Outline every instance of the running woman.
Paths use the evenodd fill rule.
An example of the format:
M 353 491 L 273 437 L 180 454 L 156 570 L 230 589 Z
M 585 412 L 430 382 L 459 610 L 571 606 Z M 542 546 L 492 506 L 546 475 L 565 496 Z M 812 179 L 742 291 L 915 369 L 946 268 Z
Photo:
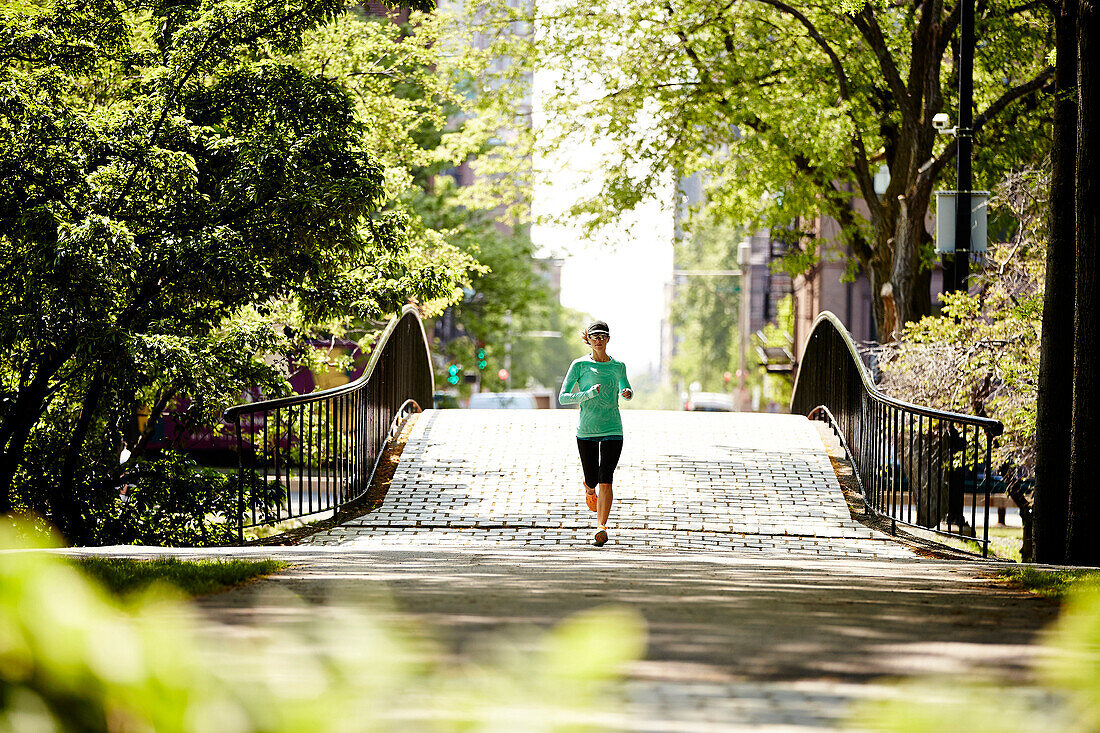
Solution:
M 608 325 L 603 321 L 594 321 L 580 336 L 591 349 L 591 354 L 572 361 L 559 394 L 559 403 L 564 404 L 580 403 L 580 414 L 577 433 L 577 440 L 584 477 L 583 481 L 588 509 L 597 512 L 598 526 L 594 541 L 595 546 L 602 546 L 608 541 L 607 524 L 613 500 L 613 475 L 623 448 L 623 431 L 618 406 L 619 396 L 629 401 L 633 395 L 623 363 L 608 356 L 606 350 L 610 338 Z

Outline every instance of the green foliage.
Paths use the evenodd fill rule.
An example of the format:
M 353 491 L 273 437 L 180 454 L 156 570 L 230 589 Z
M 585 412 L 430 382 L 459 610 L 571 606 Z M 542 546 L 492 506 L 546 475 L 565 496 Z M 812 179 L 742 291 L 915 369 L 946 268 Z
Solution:
M 199 466 L 192 458 L 173 451 L 164 451 L 137 464 L 121 476 L 126 483 L 114 496 L 98 497 L 90 503 L 96 510 L 92 517 L 96 540 L 104 544 L 133 544 L 179 546 L 233 545 L 237 539 L 235 518 L 240 510 L 238 493 L 233 477 L 223 472 Z M 247 515 L 254 510 L 262 517 L 287 496 L 286 489 L 273 480 L 265 484 L 257 479 L 253 486 L 263 486 L 267 490 L 250 492 L 244 510 Z
M 1026 172 L 1006 180 L 991 203 L 1016 223 L 1008 241 L 992 244 L 985 266 L 973 276 L 971 292 L 945 295 L 943 313 L 908 326 L 896 343 L 883 348 L 881 354 L 882 388 L 890 394 L 914 403 L 942 409 L 993 417 L 1004 424 L 1005 430 L 994 446 L 994 468 L 1001 467 L 1012 477 L 1021 478 L 1034 474 L 1036 398 L 1045 270 L 1044 207 L 1047 182 L 1043 173 Z
M 789 295 L 782 298 L 776 305 L 776 314 L 775 323 L 766 323 L 760 333 L 761 346 L 783 347 L 789 350 L 793 347 L 792 336 L 794 332 L 794 297 Z M 781 406 L 784 410 L 790 405 L 793 387 L 791 375 L 765 373 L 757 373 L 761 380 L 763 398 L 768 403 Z
M 467 372 L 476 371 L 478 344 L 484 344 L 486 367 L 483 371 L 482 390 L 501 391 L 506 384 L 495 377 L 496 372 L 504 366 L 506 349 L 510 344 L 511 382 L 514 386 L 556 386 L 555 381 L 561 379 L 563 355 L 579 356 L 585 350 L 573 333 L 580 328 L 581 318 L 563 308 L 551 288 L 547 266 L 536 258 L 527 227 L 509 228 L 500 223 L 498 213 L 470 209 L 461 205 L 462 191 L 447 177 L 438 177 L 432 190 L 411 195 L 411 206 L 425 226 L 441 233 L 455 247 L 477 262 L 470 270 L 469 282 L 461 300 L 452 307 L 452 317 L 468 337 L 434 347 L 450 363 L 460 364 Z M 436 374 L 439 388 L 447 388 L 446 374 Z M 525 334 L 554 332 L 562 333 L 559 337 L 531 336 Z
M 307 35 L 303 51 L 291 58 L 300 68 L 343 80 L 352 92 L 360 117 L 371 121 L 365 132 L 371 149 L 386 168 L 387 187 L 399 193 L 401 204 L 411 214 L 410 235 L 432 254 L 417 273 L 422 278 L 427 267 L 450 266 L 446 277 L 464 287 L 421 303 L 427 315 L 435 315 L 454 302 L 452 316 L 469 337 L 436 349 L 448 361 L 475 370 L 477 341 L 487 344 L 486 374 L 493 375 L 504 365 L 504 345 L 511 339 L 513 385 L 540 382 L 547 377 L 546 356 L 561 345 L 523 338 L 525 332 L 557 330 L 552 323 L 565 318 L 534 256 L 529 231 L 506 211 L 511 203 L 505 180 L 494 176 L 468 187 L 457 187 L 449 174 L 463 162 L 479 167 L 483 158 L 492 158 L 497 132 L 481 124 L 469 94 L 473 79 L 483 76 L 493 57 L 447 14 L 412 14 L 401 24 L 359 13 L 351 13 Z M 504 383 L 493 377 L 485 380 L 486 388 L 503 388 Z M 442 374 L 440 387 L 448 386 Z
M 463 101 L 458 85 L 461 79 L 473 71 L 471 56 L 441 53 L 439 47 L 448 32 L 445 16 L 411 13 L 406 23 L 398 23 L 396 17 L 379 17 L 357 9 L 305 34 L 302 51 L 287 57 L 287 61 L 310 73 L 341 80 L 350 91 L 360 118 L 365 121 L 364 134 L 372 152 L 387 169 L 391 185 L 397 189 L 408 182 L 396 179 L 454 164 L 446 148 L 440 148 L 448 116 L 460 111 Z
M 699 383 L 699 392 L 730 392 L 738 387 L 737 373 L 740 361 L 740 310 L 742 277 L 733 275 L 678 275 L 670 314 L 677 336 L 671 370 L 673 379 L 684 393 L 692 383 Z M 744 230 L 704 216 L 697 217 L 685 227 L 685 235 L 675 243 L 675 259 L 678 269 L 699 273 L 736 271 L 738 243 L 745 238 Z M 788 296 L 776 303 L 776 322 L 765 324 L 759 335 L 751 333 L 746 347 L 745 388 L 759 390 L 765 404 L 790 405 L 791 380 L 785 376 L 768 374 L 762 369 L 757 345 L 790 347 L 793 330 L 793 299 Z M 733 379 L 727 383 L 723 377 L 728 371 Z
M 1057 731 L 1067 733 L 1084 733 L 1100 729 L 1100 584 L 1094 578 L 1076 583 L 1052 632 L 1046 634 L 1039 660 L 1039 689 L 1028 689 L 990 681 L 956 680 L 936 680 L 904 685 L 893 701 L 861 705 L 851 722 L 861 729 L 902 733 L 930 733 L 948 730 L 964 730 L 979 733 L 1009 733 Z
M 384 171 L 384 186 L 403 218 L 402 234 L 411 245 L 408 255 L 390 259 L 383 267 L 375 266 L 360 285 L 369 293 L 387 288 L 371 297 L 392 298 L 415 296 L 428 316 L 434 315 L 459 298 L 459 285 L 483 270 L 475 261 L 476 250 L 456 241 L 451 220 L 468 216 L 451 194 L 445 193 L 426 205 L 420 199 L 435 198 L 433 178 L 440 172 L 462 163 L 468 151 L 446 144 L 460 132 L 450 129 L 468 105 L 462 93 L 462 82 L 480 68 L 481 59 L 473 52 L 455 53 L 447 43 L 451 30 L 447 16 L 411 13 L 405 23 L 398 23 L 396 17 L 381 17 L 359 10 L 347 14 L 306 34 L 301 52 L 286 57 L 286 61 L 312 74 L 340 80 L 350 93 L 359 119 L 364 121 L 359 133 Z M 484 212 L 471 212 L 472 216 L 485 218 Z
M 1090 583 L 1095 584 L 1100 578 L 1100 572 L 1093 570 L 1043 570 L 1028 565 L 1012 569 L 1003 573 L 1002 577 L 1011 584 L 1045 597 L 1064 598 L 1076 587 Z
M 698 382 L 702 391 L 725 392 L 732 386 L 722 379 L 725 372 L 737 373 L 739 359 L 739 319 L 741 276 L 699 274 L 676 276 L 674 295 L 671 307 L 671 320 L 677 337 L 671 367 L 673 381 L 682 385 Z M 743 240 L 743 231 L 733 226 L 700 219 L 674 245 L 674 258 L 678 269 L 697 273 L 738 270 L 737 243 Z
M 614 709 L 615 684 L 625 665 L 637 659 L 644 649 L 644 624 L 637 614 L 613 607 L 578 613 L 536 639 L 533 653 L 499 638 L 485 647 L 497 650 L 477 665 L 458 666 L 392 610 L 385 614 L 331 609 L 323 625 L 312 624 L 309 638 L 292 633 L 264 634 L 248 643 L 231 638 L 220 640 L 216 650 L 197 633 L 197 611 L 155 589 L 118 599 L 88 579 L 67 560 L 14 541 L 11 526 L 0 527 L 0 656 L 0 729 L 46 731 L 226 731 L 280 733 L 347 730 L 377 731 L 401 728 L 435 731 L 489 730 L 505 721 L 531 731 L 590 730 L 601 726 L 584 722 Z M 279 596 L 277 603 L 294 604 L 294 600 Z
M 512 385 L 517 386 L 542 386 L 557 392 L 569 363 L 591 351 L 579 337 L 579 333 L 587 324 L 589 319 L 581 313 L 561 306 L 556 294 L 547 291 L 545 297 L 515 318 L 512 357 Z M 541 332 L 548 334 L 559 333 L 561 336 L 537 335 Z
M 597 229 L 661 191 L 668 175 L 701 174 L 710 218 L 750 229 L 795 227 L 808 233 L 787 263 L 800 272 L 824 256 L 853 256 L 871 276 L 875 293 L 886 280 L 915 293 L 930 244 L 922 226 L 933 186 L 949 176 L 957 143 L 931 129 L 932 114 L 957 108 L 953 58 L 957 20 L 950 4 L 861 3 L 858 13 L 848 1 L 821 4 L 752 0 L 732 3 L 713 0 L 684 0 L 675 3 L 566 0 L 528 12 L 500 0 L 468 3 L 469 23 L 490 37 L 495 52 L 516 62 L 484 85 L 483 105 L 486 116 L 501 108 L 500 98 L 511 93 L 514 107 L 522 109 L 532 86 L 515 83 L 515 75 L 537 69 L 543 80 L 536 84 L 538 119 L 547 122 L 516 139 L 517 160 L 534 149 L 547 161 L 560 146 L 590 142 L 601 155 L 599 186 L 565 215 L 571 224 Z M 1039 160 L 1049 145 L 1050 98 L 1035 91 L 1048 88 L 1052 72 L 1046 56 L 1052 46 L 1051 19 L 1047 8 L 997 0 L 979 6 L 975 63 L 976 182 L 997 180 L 1010 168 Z M 841 227 L 834 241 L 812 238 L 820 217 L 832 217 Z M 885 195 L 874 193 L 874 173 L 885 163 L 892 177 Z M 908 254 L 899 272 L 893 272 L 895 247 Z M 555 169 L 540 171 L 552 184 Z
M 674 386 L 670 384 L 662 384 L 656 375 L 641 374 L 630 377 L 634 391 L 634 397 L 629 401 L 620 401 L 620 409 L 627 410 L 680 410 L 683 406 L 680 391 Z
M 410 175 L 405 167 L 426 154 L 416 146 L 418 130 L 439 118 L 440 98 L 408 105 L 400 82 L 411 67 L 425 67 L 430 41 L 409 41 L 380 21 L 350 26 L 339 0 L 296 0 L 274 4 L 252 0 L 219 0 L 131 9 L 111 0 L 59 1 L 5 6 L 0 18 L 5 47 L 0 53 L 0 264 L 9 275 L 0 284 L 0 511 L 21 507 L 50 517 L 73 542 L 105 541 L 104 527 L 135 529 L 140 535 L 112 536 L 112 541 L 182 541 L 207 534 L 201 526 L 156 534 L 154 523 L 101 518 L 126 483 L 152 498 L 137 476 L 164 475 L 165 464 L 144 466 L 152 426 L 161 412 L 182 403 L 187 422 L 208 426 L 249 387 L 275 396 L 288 390 L 278 361 L 260 357 L 296 351 L 294 340 L 316 331 L 339 332 L 354 318 L 380 319 L 410 301 L 448 303 L 473 261 L 393 205 Z M 325 58 L 378 69 L 386 83 L 353 85 L 325 71 Z M 175 489 L 198 489 L 207 514 L 231 515 L 206 496 L 220 490 L 217 478 L 186 469 Z M 142 409 L 152 412 L 144 431 L 136 418 Z M 117 458 L 124 448 L 133 456 L 124 466 Z M 163 485 L 155 502 L 170 501 Z M 388 60 L 412 55 L 405 66 Z
M 85 556 L 72 559 L 78 570 L 102 585 L 104 589 L 117 596 L 125 596 L 143 591 L 155 584 L 167 584 L 190 596 L 195 596 L 219 592 L 259 577 L 271 574 L 288 567 L 287 563 L 274 560 L 181 560 L 173 557 L 144 560 L 104 556 Z

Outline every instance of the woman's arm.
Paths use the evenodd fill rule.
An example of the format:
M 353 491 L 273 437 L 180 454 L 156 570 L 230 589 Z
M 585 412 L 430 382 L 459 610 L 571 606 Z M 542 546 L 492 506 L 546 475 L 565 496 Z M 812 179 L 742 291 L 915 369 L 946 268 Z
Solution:
M 558 397 L 559 404 L 574 404 L 584 402 L 595 397 L 598 391 L 598 384 L 586 390 L 579 392 L 573 392 L 572 389 L 577 385 L 576 366 L 574 363 L 570 368 L 562 385 Z
M 625 363 L 621 368 L 621 374 L 619 382 L 619 389 L 622 397 L 627 400 L 631 400 L 633 396 L 633 391 L 631 386 L 627 377 Z

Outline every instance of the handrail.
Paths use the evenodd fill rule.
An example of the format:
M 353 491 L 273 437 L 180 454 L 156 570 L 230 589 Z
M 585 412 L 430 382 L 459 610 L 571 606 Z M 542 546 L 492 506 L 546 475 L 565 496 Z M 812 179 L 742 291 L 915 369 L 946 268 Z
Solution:
M 382 345 L 386 343 L 402 318 L 408 313 L 419 314 L 415 305 L 405 305 L 399 315 L 392 317 L 376 340 L 367 364 L 359 377 L 353 381 L 320 391 L 231 406 L 224 411 L 224 417 L 228 420 L 243 412 L 251 412 L 250 408 L 261 405 L 268 409 L 313 402 L 354 391 L 367 382 L 372 375 L 382 354 Z M 421 331 L 424 337 L 425 350 L 429 349 L 426 336 L 421 323 Z
M 919 415 L 938 418 L 949 418 L 961 423 L 980 426 L 993 432 L 993 436 L 999 436 L 1003 431 L 1003 424 L 997 420 L 921 406 L 889 396 L 879 391 L 859 354 L 858 350 L 845 325 L 836 315 L 829 311 L 821 311 L 811 326 L 811 340 L 821 321 L 828 321 L 835 328 L 837 333 L 842 339 L 854 363 L 857 367 L 864 387 L 871 398 L 879 402 L 897 407 Z M 803 372 L 800 368 L 792 390 L 792 412 L 794 412 L 794 401 Z M 804 348 L 803 357 L 808 350 Z
M 244 528 L 333 511 L 362 497 L 368 489 L 386 446 L 409 414 L 431 404 L 434 379 L 427 339 L 416 307 L 409 305 L 391 319 L 376 341 L 369 360 L 361 376 L 350 383 L 312 393 L 236 405 L 224 411 L 237 436 L 238 538 L 242 542 Z
M 832 427 L 854 468 L 866 511 L 888 519 L 894 532 L 898 523 L 928 529 L 936 534 L 981 542 L 983 556 L 988 553 L 990 492 L 996 479 L 991 470 L 992 441 L 1004 431 L 998 420 L 925 407 L 887 396 L 877 389 L 846 328 L 834 314 L 826 311 L 817 316 L 803 352 L 791 399 L 791 412 L 823 420 Z M 983 508 L 982 540 L 976 540 L 979 505 Z

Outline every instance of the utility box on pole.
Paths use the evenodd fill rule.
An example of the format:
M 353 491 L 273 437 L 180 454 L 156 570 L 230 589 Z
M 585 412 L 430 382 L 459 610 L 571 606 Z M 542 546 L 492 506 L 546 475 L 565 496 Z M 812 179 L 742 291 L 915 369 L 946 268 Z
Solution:
M 953 254 L 956 250 L 956 235 L 955 231 L 956 213 L 956 191 L 936 191 L 936 251 L 940 254 Z M 987 248 L 987 208 L 989 191 L 970 191 L 971 206 L 970 225 L 971 223 L 970 253 L 984 253 Z

